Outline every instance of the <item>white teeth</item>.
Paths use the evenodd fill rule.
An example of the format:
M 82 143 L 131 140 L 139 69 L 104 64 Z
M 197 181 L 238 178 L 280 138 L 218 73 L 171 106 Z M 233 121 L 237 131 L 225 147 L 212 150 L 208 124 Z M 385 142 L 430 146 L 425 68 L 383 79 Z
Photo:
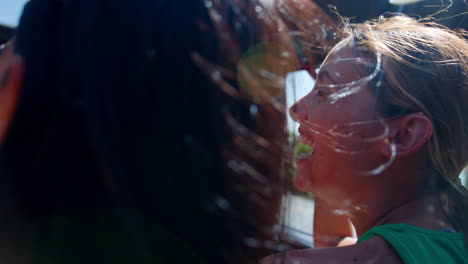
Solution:
M 301 143 L 305 145 L 307 145 L 311 147 L 315 147 L 313 146 L 315 145 L 313 141 L 307 137 L 302 135 L 299 135 L 298 140 Z
M 313 150 L 309 153 L 303 153 L 298 156 L 299 159 L 308 158 L 314 155 L 315 151 Z
M 314 155 L 315 153 L 315 143 L 312 138 L 311 138 L 306 135 L 299 135 L 298 139 L 298 143 L 299 142 L 310 147 L 311 147 L 311 151 L 308 151 L 304 153 L 299 154 L 298 159 L 308 158 Z

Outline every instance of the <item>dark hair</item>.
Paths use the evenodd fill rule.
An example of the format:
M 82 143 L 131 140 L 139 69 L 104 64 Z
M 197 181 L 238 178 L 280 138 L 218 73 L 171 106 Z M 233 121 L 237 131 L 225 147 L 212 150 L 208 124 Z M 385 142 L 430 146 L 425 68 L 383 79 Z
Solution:
M 113 249 L 113 254 L 125 256 L 118 262 L 158 261 L 169 263 L 184 259 L 197 262 L 192 256 L 214 263 L 222 262 L 224 241 L 228 235 L 224 223 L 225 212 L 214 202 L 225 195 L 225 185 L 216 138 L 217 126 L 212 85 L 193 63 L 190 54 L 195 51 L 213 58 L 216 42 L 213 36 L 200 32 L 194 23 L 196 19 L 208 21 L 205 8 L 200 1 L 109 1 L 75 1 L 35 0 L 27 3 L 16 35 L 16 49 L 25 59 L 25 80 L 18 111 L 2 150 L 2 169 L 10 201 L 19 218 L 34 226 L 39 222 L 46 222 L 58 215 L 90 223 L 81 238 L 93 253 L 89 253 L 95 262 L 103 261 L 106 245 L 92 246 L 90 240 L 102 226 L 99 214 L 108 214 L 115 232 L 124 236 L 122 249 Z M 42 230 L 44 236 L 53 235 L 57 227 L 52 225 L 49 232 Z M 65 245 L 79 238 L 71 236 L 62 241 Z M 43 247 L 52 246 L 49 240 Z M 67 235 L 74 231 L 66 228 Z
M 5 172 L 12 203 L 19 217 L 46 241 L 41 246 L 45 252 L 52 250 L 64 254 L 66 264 L 80 255 L 76 262 L 151 263 L 207 262 L 212 263 L 253 263 L 277 249 L 276 226 L 281 196 L 280 176 L 285 168 L 281 150 L 287 139 L 282 127 L 285 113 L 274 108 L 269 101 L 257 104 L 258 115 L 252 115 L 249 111 L 256 102 L 226 97 L 210 79 L 218 73 L 202 66 L 203 62 L 219 70 L 218 64 L 228 68 L 228 72 L 235 72 L 238 65 L 252 66 L 251 60 L 234 56 L 228 53 L 216 20 L 211 1 L 146 0 L 134 1 L 77 0 L 35 0 L 29 2 L 24 11 L 16 38 L 16 50 L 26 59 L 25 81 L 18 111 L 1 152 L 1 169 Z M 228 11 L 222 21 L 226 29 L 234 32 L 239 56 L 253 46 L 282 53 L 278 43 L 263 46 L 266 36 L 278 35 L 276 22 L 260 23 L 259 3 L 252 1 L 242 11 L 237 1 L 228 1 L 220 6 Z M 274 90 L 278 106 L 284 91 L 266 81 L 267 89 Z M 87 253 L 77 253 L 71 250 L 74 241 L 85 244 Z M 106 233 L 111 234 L 98 245 L 92 239 Z M 55 233 L 63 233 L 62 237 L 49 238 Z M 88 223 L 86 227 L 77 224 L 73 221 Z M 52 224 L 59 217 L 61 225 Z M 271 117 L 275 122 L 262 122 Z M 277 121 L 279 129 L 271 129 Z M 237 93 L 246 92 L 237 86 Z

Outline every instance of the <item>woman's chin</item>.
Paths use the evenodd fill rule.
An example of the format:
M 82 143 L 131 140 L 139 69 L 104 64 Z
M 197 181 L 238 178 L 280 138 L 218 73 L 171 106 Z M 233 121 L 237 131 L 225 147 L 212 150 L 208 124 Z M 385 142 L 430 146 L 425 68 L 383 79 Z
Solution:
M 296 188 L 303 191 L 309 191 L 310 183 L 309 179 L 306 178 L 306 177 L 299 175 L 301 174 L 296 174 L 293 179 L 293 184 L 295 187 Z
M 306 159 L 301 159 L 300 162 L 296 162 L 296 170 L 295 174 L 293 178 L 293 185 L 298 189 L 303 191 L 307 191 L 309 192 L 312 186 L 312 175 L 315 175 L 313 166 L 312 165 L 310 161 Z

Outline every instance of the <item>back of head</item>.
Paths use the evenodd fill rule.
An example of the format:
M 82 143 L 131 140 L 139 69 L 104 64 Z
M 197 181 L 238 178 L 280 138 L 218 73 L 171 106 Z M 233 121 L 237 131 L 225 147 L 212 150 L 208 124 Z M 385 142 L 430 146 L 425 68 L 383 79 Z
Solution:
M 462 33 L 458 33 L 443 27 L 434 22 L 425 22 L 401 15 L 396 15 L 389 17 L 381 17 L 377 20 L 361 24 L 348 32 L 350 40 L 355 41 L 359 50 L 369 53 L 381 58 L 381 70 L 382 78 L 377 78 L 373 84 L 375 93 L 381 105 L 380 111 L 384 117 L 391 117 L 414 112 L 421 112 L 430 119 L 433 127 L 433 133 L 428 143 L 428 166 L 427 171 L 429 188 L 433 191 L 440 192 L 446 212 L 455 227 L 466 234 L 468 230 L 466 212 L 468 193 L 458 177 L 462 170 L 468 164 L 468 123 L 465 116 L 468 111 L 468 44 Z
M 59 232 L 54 224 L 43 232 L 43 240 L 56 233 L 63 233 L 62 240 L 53 238 L 41 247 L 69 253 L 62 262 L 69 263 L 74 251 L 70 249 L 70 240 L 83 242 L 91 252 L 75 261 L 109 262 L 105 257 L 110 255 L 118 263 L 170 263 L 206 261 L 210 263 L 253 263 L 276 248 L 276 241 L 272 243 L 280 198 L 282 159 L 280 145 L 286 141 L 285 131 L 274 129 L 276 122 L 257 122 L 273 116 L 278 123 L 284 122 L 284 113 L 276 109 L 268 102 L 259 103 L 220 96 L 219 89 L 209 79 L 203 72 L 209 72 L 211 66 L 200 69 L 193 56 L 234 68 L 238 66 L 240 57 L 225 53 L 218 57 L 220 49 L 235 46 L 241 54 L 261 41 L 258 32 L 264 30 L 246 17 L 235 1 L 217 6 L 230 11 L 223 23 L 236 30 L 236 46 L 221 41 L 223 33 L 207 15 L 215 12 L 211 1 L 169 1 L 48 0 L 33 0 L 25 8 L 16 38 L 17 50 L 26 60 L 25 81 L 20 105 L 11 130 L 2 150 L 4 161 L 1 168 L 8 172 L 9 190 L 13 190 L 12 200 L 22 219 L 36 227 L 59 218 L 88 224 L 84 229 L 82 225 L 67 225 Z M 244 12 L 257 18 L 258 2 L 247 2 L 253 13 Z M 247 130 L 254 126 L 269 137 L 262 138 Z M 95 237 L 110 233 L 101 245 Z M 278 35 L 273 32 L 265 30 L 262 35 Z M 245 166 L 230 166 L 240 160 Z M 227 120 L 227 111 L 232 111 L 232 119 Z M 255 105 L 259 114 L 251 114 Z M 236 21 L 234 16 L 245 16 Z M 283 92 L 275 86 L 276 93 Z M 228 73 L 238 70 L 229 68 Z M 35 166 L 24 166 L 26 162 Z
M 219 163 L 215 114 L 213 110 L 212 86 L 195 65 L 190 56 L 194 50 L 214 57 L 212 37 L 201 34 L 194 23 L 196 19 L 207 20 L 206 11 L 201 1 L 113 1 L 61 1 L 35 0 L 28 3 L 23 14 L 16 38 L 17 50 L 25 58 L 26 74 L 20 105 L 8 137 L 2 148 L 4 159 L 2 167 L 9 175 L 9 188 L 16 210 L 23 220 L 30 223 L 47 222 L 59 215 L 92 221 L 96 214 L 111 214 L 109 225 L 123 225 L 115 230 L 130 234 L 127 243 L 133 248 L 124 250 L 130 257 L 138 255 L 130 250 L 140 248 L 144 254 L 167 256 L 189 256 L 189 247 L 200 257 L 216 262 L 221 258 L 224 233 L 223 212 L 212 202 L 219 196 L 224 194 L 224 179 Z M 99 229 L 96 224 L 89 229 Z

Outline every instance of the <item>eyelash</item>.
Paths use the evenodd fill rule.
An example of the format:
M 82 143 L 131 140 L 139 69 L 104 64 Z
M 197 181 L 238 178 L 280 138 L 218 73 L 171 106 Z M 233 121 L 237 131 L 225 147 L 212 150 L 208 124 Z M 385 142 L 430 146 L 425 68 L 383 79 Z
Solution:
M 329 94 L 321 90 L 317 90 L 316 95 L 323 97 L 330 95 Z

